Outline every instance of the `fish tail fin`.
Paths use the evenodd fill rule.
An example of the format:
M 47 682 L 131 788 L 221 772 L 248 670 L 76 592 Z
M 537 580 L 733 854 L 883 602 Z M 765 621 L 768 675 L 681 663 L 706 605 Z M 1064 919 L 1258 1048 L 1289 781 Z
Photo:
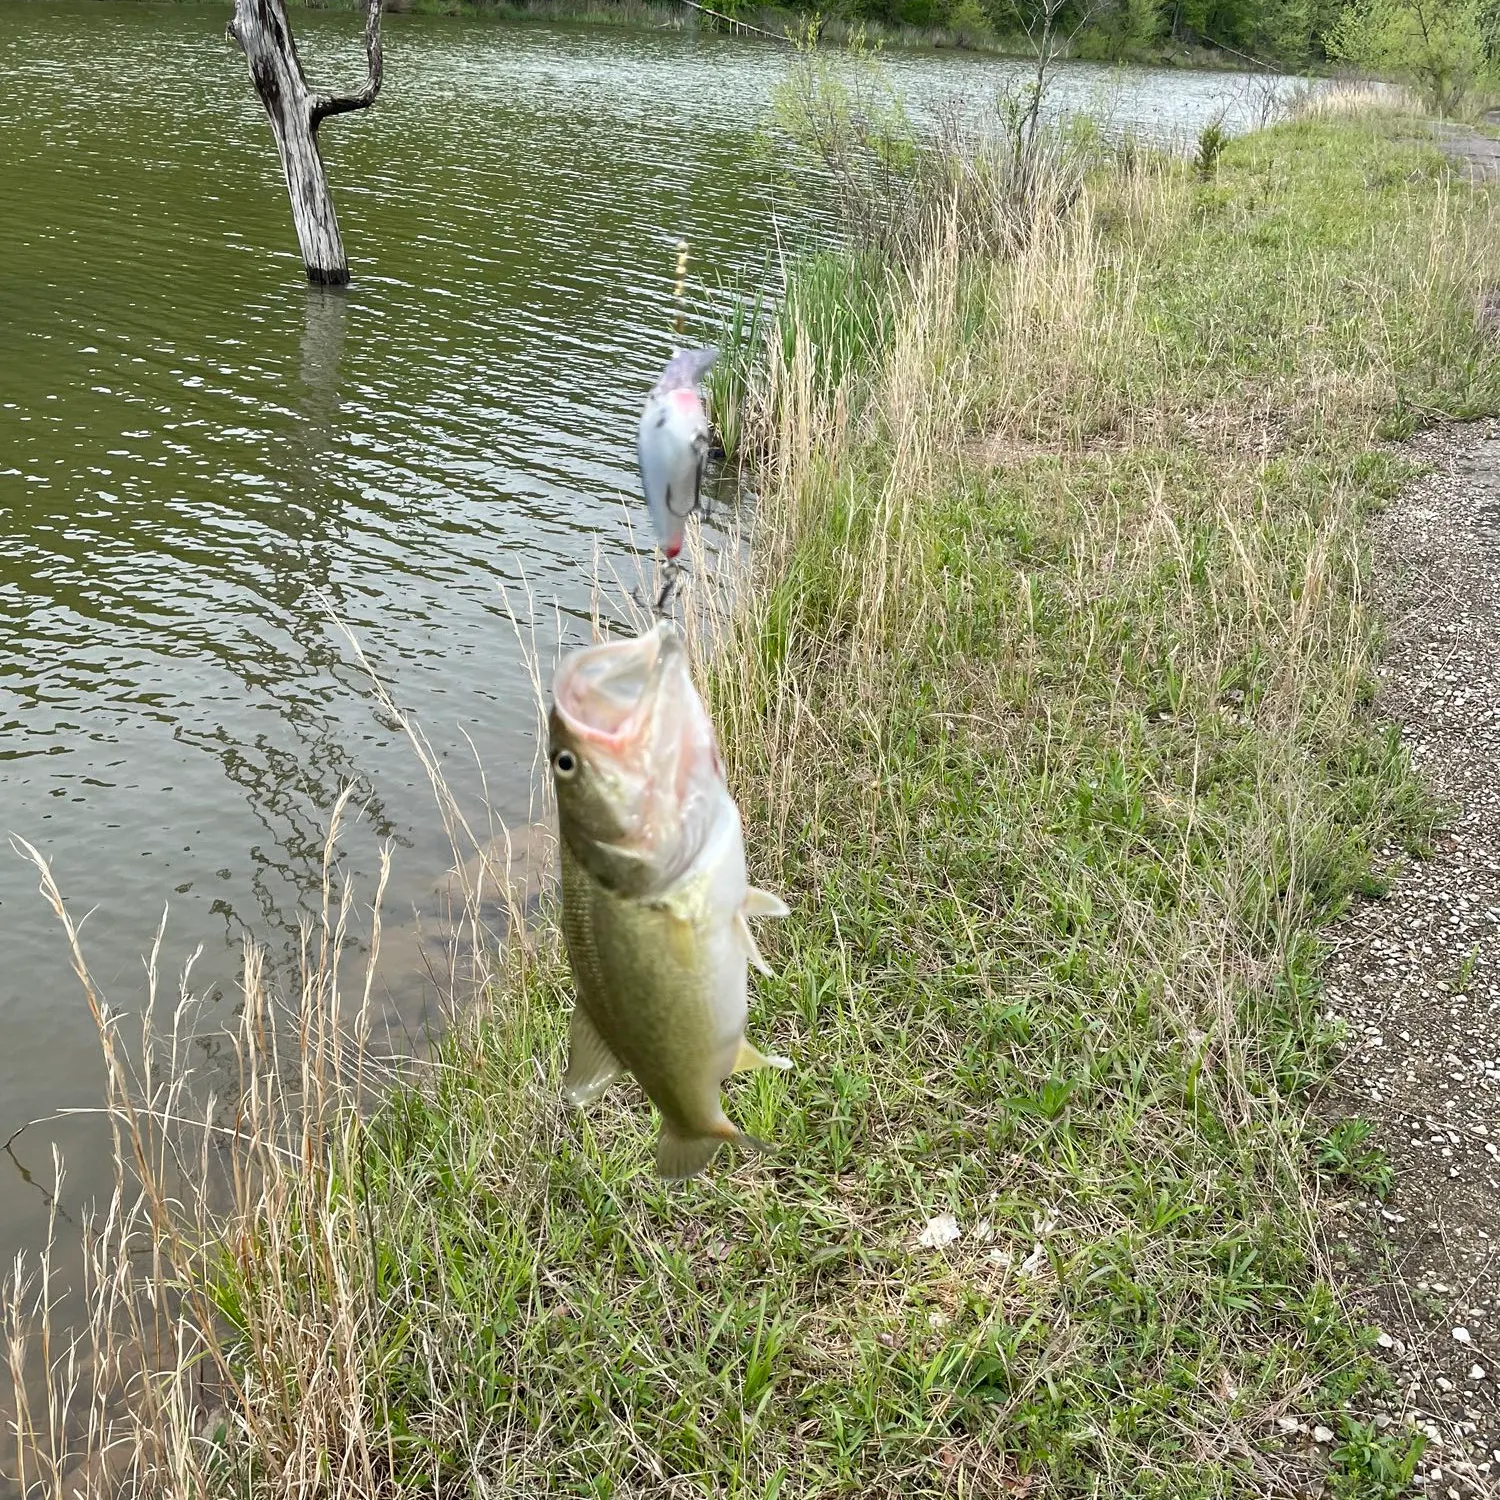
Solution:
M 695 1176 L 707 1166 L 720 1146 L 727 1141 L 762 1154 L 769 1154 L 773 1149 L 768 1143 L 742 1132 L 726 1119 L 713 1135 L 689 1136 L 678 1133 L 664 1120 L 656 1146 L 656 1163 L 659 1174 L 668 1181 L 683 1180 Z

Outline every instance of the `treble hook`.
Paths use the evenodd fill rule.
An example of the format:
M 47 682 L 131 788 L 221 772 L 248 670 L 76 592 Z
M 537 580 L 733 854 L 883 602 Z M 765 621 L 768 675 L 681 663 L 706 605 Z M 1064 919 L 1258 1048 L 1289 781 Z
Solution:
M 663 586 L 654 606 L 653 613 L 659 620 L 669 618 L 670 612 L 667 607 L 676 593 L 682 570 L 678 561 L 675 557 L 667 561 Z
M 675 557 L 666 561 L 664 582 L 655 600 L 649 607 L 650 615 L 658 622 L 673 618 L 669 606 L 677 592 L 683 571 L 682 565 Z M 640 587 L 636 585 L 631 592 L 631 596 L 638 608 L 644 610 L 648 608 Z

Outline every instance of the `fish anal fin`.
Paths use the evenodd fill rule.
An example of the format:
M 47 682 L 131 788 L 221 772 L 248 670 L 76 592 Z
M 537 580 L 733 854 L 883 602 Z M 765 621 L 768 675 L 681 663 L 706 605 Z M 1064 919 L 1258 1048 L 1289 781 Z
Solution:
M 751 1071 L 768 1068 L 783 1071 L 791 1069 L 793 1065 L 792 1060 L 783 1056 L 762 1054 L 747 1038 L 741 1038 L 733 1070 L 737 1072 Z
M 771 893 L 752 886 L 748 888 L 742 910 L 747 917 L 785 917 L 790 915 L 789 909 L 780 898 Z
M 568 1066 L 563 1082 L 563 1095 L 573 1105 L 581 1107 L 599 1097 L 622 1072 L 623 1068 L 580 1005 L 576 1003 L 570 1019 L 570 1052 Z

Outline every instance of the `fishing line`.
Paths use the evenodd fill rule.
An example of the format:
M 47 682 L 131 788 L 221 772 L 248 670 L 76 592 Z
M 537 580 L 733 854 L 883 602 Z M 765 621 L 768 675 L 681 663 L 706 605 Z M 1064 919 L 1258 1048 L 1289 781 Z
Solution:
M 674 299 L 676 306 L 674 330 L 679 341 L 684 334 L 686 313 L 685 298 L 687 271 L 689 256 L 689 245 L 687 239 L 679 239 L 676 249 L 677 253 L 675 277 Z

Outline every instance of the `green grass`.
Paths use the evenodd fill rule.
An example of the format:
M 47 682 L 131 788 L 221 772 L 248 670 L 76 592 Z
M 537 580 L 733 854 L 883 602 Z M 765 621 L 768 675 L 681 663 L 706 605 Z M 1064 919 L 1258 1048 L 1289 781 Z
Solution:
M 839 280 L 824 261 L 766 327 L 766 369 L 741 368 L 747 448 L 762 456 L 758 564 L 706 680 L 746 822 L 752 878 L 784 894 L 794 915 L 764 939 L 777 977 L 758 983 L 751 1034 L 798 1065 L 733 1081 L 730 1113 L 778 1151 L 674 1188 L 651 1175 L 651 1110 L 630 1086 L 578 1116 L 558 1104 L 569 982 L 549 930 L 512 956 L 479 1015 L 444 1042 L 426 1084 L 401 1087 L 361 1126 L 329 1105 L 296 1167 L 263 1155 L 221 1248 L 181 1248 L 174 1275 L 202 1287 L 228 1422 L 196 1446 L 156 1431 L 138 1450 L 212 1476 L 215 1493 L 813 1496 L 1260 1496 L 1327 1471 L 1334 1494 L 1368 1500 L 1402 1492 L 1421 1441 L 1366 1420 L 1382 1380 L 1355 1302 L 1315 1253 L 1313 1184 L 1385 1189 L 1389 1173 L 1354 1122 L 1320 1136 L 1309 1115 L 1335 1040 L 1319 1014 L 1319 927 L 1380 882 L 1376 848 L 1425 845 L 1434 815 L 1398 741 L 1370 711 L 1379 626 L 1364 600 L 1365 521 L 1413 472 L 1387 442 L 1432 419 L 1500 411 L 1500 362 L 1474 323 L 1479 289 L 1496 271 L 1489 204 L 1449 185 L 1438 159 L 1366 124 L 1292 125 L 1228 145 L 1207 181 L 1188 164 L 1101 169 L 1080 203 L 1009 262 L 931 260 L 837 325 L 862 332 L 847 356 L 808 339 Z M 1334 1429 L 1333 1449 L 1314 1454 L 1275 1426 L 1287 1411 Z M 963 1233 L 944 1250 L 918 1246 L 927 1219 L 948 1213 Z

